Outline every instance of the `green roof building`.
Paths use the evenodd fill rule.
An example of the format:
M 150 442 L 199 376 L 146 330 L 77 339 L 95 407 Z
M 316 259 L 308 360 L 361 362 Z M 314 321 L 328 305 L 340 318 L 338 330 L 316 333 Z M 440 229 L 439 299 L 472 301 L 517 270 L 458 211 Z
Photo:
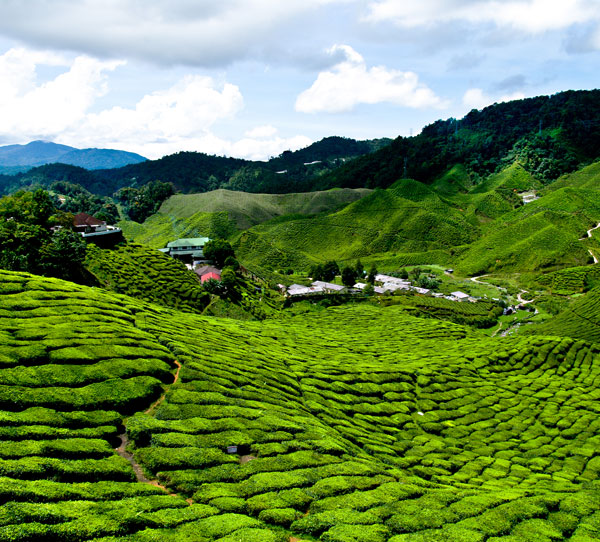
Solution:
M 198 238 L 188 238 L 178 239 L 167 244 L 167 248 L 160 250 L 171 255 L 169 256 L 185 260 L 202 260 L 204 257 L 203 248 L 206 243 L 210 241 L 210 238 L 206 237 L 202 237 Z

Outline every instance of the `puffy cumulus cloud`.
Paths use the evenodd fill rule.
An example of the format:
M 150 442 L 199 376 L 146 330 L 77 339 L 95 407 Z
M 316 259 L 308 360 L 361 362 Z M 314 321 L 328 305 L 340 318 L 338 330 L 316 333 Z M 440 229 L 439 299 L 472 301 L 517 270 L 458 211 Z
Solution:
M 79 147 L 102 147 L 126 149 L 153 158 L 179 151 L 186 150 L 256 159 L 265 159 L 289 149 L 296 149 L 310 144 L 310 140 L 301 136 L 286 138 L 279 137 L 274 126 L 260 126 L 246 133 L 240 140 L 233 141 L 220 138 L 212 132 L 219 121 L 235 117 L 245 107 L 241 90 L 236 85 L 202 76 L 186 76 L 169 88 L 152 92 L 144 96 L 131 108 L 115 107 L 93 112 L 97 99 L 108 92 L 107 75 L 123 63 L 119 61 L 104 62 L 83 55 L 71 60 L 57 55 L 23 49 L 12 49 L 0 57 L 0 141 L 23 142 L 41 138 Z M 60 73 L 50 80 L 38 82 L 39 66 L 56 66 Z
M 125 141 L 140 144 L 197 137 L 206 135 L 211 127 L 220 119 L 231 118 L 243 108 L 243 97 L 238 87 L 229 83 L 217 84 L 211 77 L 195 76 L 188 76 L 167 90 L 156 91 L 143 97 L 134 108 L 115 107 L 96 113 L 92 113 L 87 116 L 85 125 L 76 131 L 87 134 L 87 138 L 94 140 L 107 140 L 112 138 L 116 141 Z
M 436 107 L 445 107 L 444 102 L 429 88 L 420 82 L 416 73 L 404 72 L 380 66 L 368 68 L 363 57 L 351 47 L 346 45 L 336 45 L 328 51 L 333 55 L 343 52 L 345 58 L 331 69 L 320 73 L 311 87 L 300 94 L 295 102 L 295 109 L 300 112 L 308 113 L 323 112 L 338 113 L 352 110 L 358 104 L 373 104 L 386 102 L 413 108 Z
M 85 0 L 29 0 L 25 2 L 14 0 L 0 1 L 0 33 L 38 47 L 78 51 L 97 57 L 122 58 L 135 58 L 166 65 L 181 64 L 203 66 L 223 65 L 250 55 L 268 57 L 282 55 L 282 43 L 286 36 L 302 38 L 302 28 L 321 15 L 320 8 L 328 4 L 346 2 L 350 0 L 287 0 L 283 3 L 269 0 L 170 0 Z
M 462 98 L 463 105 L 470 109 L 481 109 L 496 102 L 497 103 L 521 99 L 525 98 L 525 94 L 521 92 L 515 92 L 510 94 L 506 94 L 498 97 L 492 97 L 488 95 L 480 88 L 471 88 L 466 91 Z
M 0 117 L 3 121 L 0 125 L 0 134 L 25 137 L 46 136 L 50 138 L 75 126 L 84 119 L 87 111 L 97 98 L 106 93 L 106 72 L 110 72 L 120 65 L 120 61 L 103 62 L 89 57 L 79 56 L 71 62 L 52 54 L 21 49 L 11 49 L 0 57 Z M 65 71 L 53 79 L 40 84 L 37 81 L 37 68 L 39 64 L 69 67 Z
M 396 0 L 377 0 L 370 3 L 365 20 L 372 22 L 392 21 L 399 26 L 408 27 L 431 25 L 462 20 L 472 23 L 492 23 L 498 26 L 506 26 L 532 34 L 538 34 L 546 31 L 564 29 L 578 23 L 584 23 L 593 20 L 600 23 L 600 3 L 595 0 L 421 0 L 417 2 L 400 2 Z

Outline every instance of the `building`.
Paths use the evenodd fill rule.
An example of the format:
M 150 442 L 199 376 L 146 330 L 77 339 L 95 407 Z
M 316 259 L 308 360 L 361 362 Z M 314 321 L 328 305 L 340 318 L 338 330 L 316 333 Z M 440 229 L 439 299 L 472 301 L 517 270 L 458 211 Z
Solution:
M 160 251 L 174 258 L 176 258 L 188 263 L 205 261 L 204 258 L 203 249 L 205 244 L 210 241 L 210 238 L 204 237 L 199 238 L 188 238 L 178 239 L 167 244 L 167 247 L 160 249 Z
M 347 288 L 344 286 L 326 282 L 322 281 L 316 281 L 312 282 L 312 287 L 320 288 L 327 293 L 343 293 L 347 292 Z
M 74 215 L 73 222 L 73 230 L 81 234 L 86 242 L 91 242 L 103 248 L 109 248 L 114 246 L 123 240 L 122 230 L 116 226 L 108 225 L 103 221 L 83 212 Z
M 205 265 L 205 266 L 200 267 L 193 270 L 197 274 L 203 284 L 206 280 L 214 280 L 221 281 L 221 271 L 217 268 L 210 266 Z
M 467 294 L 463 292 L 459 291 L 454 291 L 456 292 L 451 292 L 450 296 L 459 301 L 468 301 L 470 296 Z

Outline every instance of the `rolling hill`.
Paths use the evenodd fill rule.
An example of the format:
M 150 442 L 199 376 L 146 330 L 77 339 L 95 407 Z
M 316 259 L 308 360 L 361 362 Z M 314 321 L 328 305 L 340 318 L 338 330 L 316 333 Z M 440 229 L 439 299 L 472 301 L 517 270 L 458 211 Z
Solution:
M 407 179 L 400 180 L 388 189 L 369 192 L 339 190 L 281 196 L 222 191 L 193 195 L 176 195 L 165 202 L 158 213 L 141 225 L 130 222 L 121 223 L 127 237 L 159 248 L 174 238 L 193 235 L 228 238 L 233 243 L 241 260 L 249 265 L 273 269 L 285 268 L 306 269 L 313 263 L 333 259 L 342 262 L 358 258 L 391 269 L 407 265 L 433 263 L 453 266 L 462 276 L 493 272 L 535 271 L 593 263 L 590 251 L 600 253 L 600 246 L 594 238 L 584 239 L 586 230 L 600 222 L 598 167 L 593 164 L 567 176 L 542 189 L 538 180 L 527 172 L 519 162 L 515 162 L 480 183 L 474 183 L 467 171 L 458 164 L 430 185 Z M 523 205 L 519 192 L 538 189 L 539 199 Z
M 276 218 L 289 215 L 311 216 L 333 211 L 371 192 L 367 189 L 349 189 L 318 192 L 289 194 L 256 194 L 218 189 L 207 193 L 187 195 L 175 195 L 164 202 L 157 213 L 141 224 L 130 221 L 124 221 L 120 224 L 126 236 L 157 248 L 164 247 L 172 238 L 202 236 L 230 238 L 239 231 Z
M 600 352 L 597 345 L 565 337 L 489 338 L 456 324 L 412 317 L 400 307 L 343 307 L 287 319 L 247 322 L 202 317 L 54 279 L 0 271 L 0 475 L 1 481 L 0 540 L 49 540 L 131 542 L 162 540 L 207 542 L 316 540 L 343 542 L 594 540 L 600 515 L 598 392 Z

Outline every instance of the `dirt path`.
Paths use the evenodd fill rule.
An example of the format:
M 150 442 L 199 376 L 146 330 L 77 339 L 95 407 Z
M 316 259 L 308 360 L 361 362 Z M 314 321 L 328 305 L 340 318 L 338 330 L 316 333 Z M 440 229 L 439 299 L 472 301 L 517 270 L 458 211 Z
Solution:
M 478 284 L 486 285 L 490 285 L 487 283 L 479 280 L 480 278 L 488 276 L 489 275 L 485 274 L 483 275 L 475 276 L 470 278 L 470 280 Z
M 581 239 L 578 240 L 583 241 L 592 237 L 592 232 L 595 230 L 600 228 L 600 224 L 599 222 L 596 226 L 588 230 L 587 231 L 587 237 L 579 238 Z M 591 251 L 593 250 L 588 249 L 589 254 L 593 257 L 594 264 L 598 264 L 599 260 L 596 255 Z
M 527 291 L 525 290 L 519 290 L 521 291 L 517 294 L 517 298 L 519 302 L 521 305 L 525 305 L 533 302 L 534 300 L 535 299 L 527 300 L 523 299 L 522 296 L 523 293 L 527 293 Z
M 600 224 L 599 222 L 596 226 L 588 230 L 587 231 L 587 237 L 580 238 L 579 240 L 584 240 L 592 237 L 592 232 L 597 229 L 600 228 Z
M 163 402 L 166 396 L 168 390 L 164 390 L 166 391 L 143 413 L 149 414 L 155 411 L 158 406 Z M 182 366 L 180 362 L 174 361 L 175 365 L 177 366 L 177 370 L 175 374 L 173 383 L 169 387 L 177 383 L 179 379 L 179 374 Z
M 117 454 L 127 460 L 131 465 L 138 482 L 148 484 L 160 488 L 171 496 L 179 497 L 179 495 L 171 492 L 167 487 L 159 483 L 158 480 L 150 479 L 146 476 L 140 464 L 135 460 L 134 455 L 127 450 L 129 443 L 129 439 L 126 432 L 118 436 L 122 443 L 114 450 Z M 152 412 L 161 404 L 165 397 L 168 390 L 165 390 L 161 397 L 144 412 L 148 414 Z M 175 365 L 177 366 L 177 370 L 174 376 L 174 381 L 169 387 L 177 383 L 179 379 L 179 375 L 182 365 L 178 361 L 174 361 Z M 189 504 L 193 503 L 192 499 L 185 499 Z

